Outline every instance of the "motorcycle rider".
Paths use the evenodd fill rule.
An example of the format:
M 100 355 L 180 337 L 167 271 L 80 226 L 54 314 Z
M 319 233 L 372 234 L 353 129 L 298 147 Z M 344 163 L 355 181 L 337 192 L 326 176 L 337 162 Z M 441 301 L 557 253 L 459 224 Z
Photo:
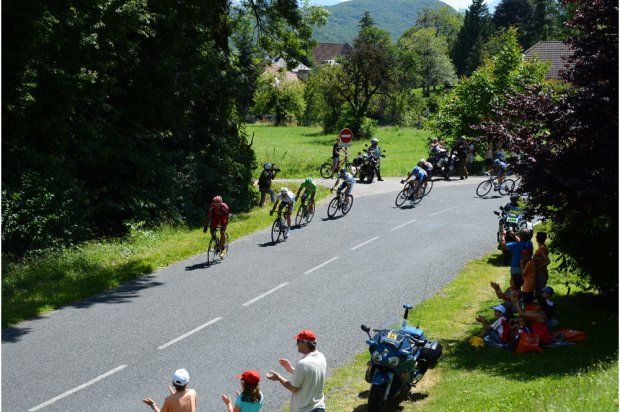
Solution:
M 339 183 L 342 178 L 343 181 L 337 191 L 338 194 L 340 194 L 342 190 L 346 189 L 345 194 L 350 194 L 352 190 L 354 183 L 354 177 L 343 168 L 342 168 L 339 173 L 338 177 L 334 185 L 329 191 L 333 191 Z
M 269 212 L 272 216 L 276 208 L 279 205 L 278 211 L 281 212 L 285 207 L 286 209 L 285 215 L 287 222 L 288 228 L 292 227 L 291 226 L 291 214 L 294 208 L 295 199 L 295 195 L 286 187 L 282 187 L 280 190 L 280 194 L 278 195 L 271 211 Z M 285 234 L 285 238 L 289 235 Z
M 377 138 L 372 138 L 370 147 L 367 150 L 368 155 L 372 156 L 375 161 L 375 168 L 376 174 L 378 178 L 378 181 L 383 181 L 382 177 L 381 179 L 380 168 L 381 150 L 378 145 L 379 141 Z
M 504 226 L 505 221 L 505 217 L 509 214 L 521 214 L 522 210 L 518 203 L 520 199 L 519 195 L 513 192 L 510 196 L 510 202 L 506 204 L 503 208 L 503 212 L 499 221 L 499 227 L 500 233 Z
M 308 209 L 309 213 L 314 213 L 314 201 L 317 187 L 312 178 L 308 176 L 300 186 L 296 194 L 296 198 L 300 199 L 298 198 L 303 190 L 303 194 L 301 198 L 301 204 L 304 205 L 309 196 L 309 204 Z
M 421 183 L 413 194 L 413 196 L 417 196 L 418 193 L 423 184 L 425 183 L 428 176 L 427 172 L 423 168 L 419 166 L 415 166 L 411 172 L 408 172 L 407 177 L 400 182 L 404 184 L 407 180 L 408 182 L 410 178 L 414 177 L 413 181 L 420 181 Z

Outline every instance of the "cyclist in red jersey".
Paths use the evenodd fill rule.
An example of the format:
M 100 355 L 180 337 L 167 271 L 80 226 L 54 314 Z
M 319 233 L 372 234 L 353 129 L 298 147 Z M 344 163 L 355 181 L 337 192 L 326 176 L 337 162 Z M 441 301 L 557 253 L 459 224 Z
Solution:
M 219 244 L 221 248 L 225 246 L 225 235 L 229 217 L 230 215 L 230 210 L 227 204 L 223 202 L 221 196 L 218 195 L 214 197 L 208 212 L 203 231 L 206 232 L 209 227 L 212 237 L 215 237 L 216 230 L 219 224 L 221 227 L 220 240 Z M 215 252 L 219 253 L 220 249 Z

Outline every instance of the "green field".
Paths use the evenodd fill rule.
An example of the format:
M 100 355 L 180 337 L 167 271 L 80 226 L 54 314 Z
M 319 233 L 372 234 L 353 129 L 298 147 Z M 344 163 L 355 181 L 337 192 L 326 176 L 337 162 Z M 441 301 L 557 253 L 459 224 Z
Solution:
M 468 338 L 481 329 L 474 319 L 477 314 L 492 317 L 490 306 L 498 302 L 489 285 L 490 280 L 507 284 L 507 268 L 498 266 L 499 253 L 483 258 L 469 262 L 455 279 L 434 297 L 415 308 L 409 319 L 417 319 L 422 312 L 422 325 L 429 338 L 442 342 L 444 353 L 437 368 L 429 371 L 407 400 L 386 410 L 423 411 L 494 411 L 533 410 L 558 411 L 578 410 L 595 411 L 618 411 L 618 328 L 617 305 L 610 306 L 594 293 L 576 290 L 567 295 L 561 279 L 557 276 L 550 282 L 556 291 L 556 310 L 562 326 L 586 331 L 588 339 L 575 346 L 547 349 L 540 353 L 519 354 L 509 351 L 490 348 L 475 349 L 467 343 Z M 342 411 L 365 411 L 369 386 L 364 380 L 364 370 L 370 355 L 366 352 L 356 356 L 350 364 L 335 371 L 326 384 L 327 409 Z M 394 311 L 396 316 L 400 309 L 396 304 Z M 360 331 L 360 340 L 365 339 Z
M 267 162 L 274 163 L 283 170 L 277 177 L 284 178 L 304 178 L 308 176 L 319 177 L 318 168 L 331 157 L 332 147 L 335 142 L 337 135 L 322 135 L 320 127 L 276 127 L 260 124 L 247 125 L 247 131 L 250 136 L 255 134 L 253 147 L 255 151 L 259 168 L 254 175 L 258 176 L 263 163 Z M 378 129 L 375 135 L 380 141 L 379 145 L 385 152 L 386 158 L 382 159 L 381 169 L 384 176 L 404 176 L 421 158 L 425 158 L 428 154 L 427 140 L 430 135 L 429 131 L 410 128 L 388 127 L 383 127 Z M 350 149 L 351 153 L 357 154 L 368 141 L 355 141 Z
M 204 235 L 201 228 L 175 227 L 164 226 L 153 230 L 137 230 L 124 239 L 93 241 L 18 263 L 3 262 L 2 285 L 2 327 L 8 326 L 106 290 L 114 288 L 126 281 L 150 273 L 159 268 L 206 251 L 210 235 Z M 245 236 L 270 225 L 275 219 L 267 212 L 272 203 L 268 203 L 263 209 L 257 208 L 248 213 L 233 215 L 227 230 L 231 240 Z M 326 198 L 330 191 L 319 186 L 316 199 Z M 230 249 L 228 258 L 234 259 L 235 252 L 234 243 Z M 144 281 L 142 286 L 148 287 L 149 281 Z

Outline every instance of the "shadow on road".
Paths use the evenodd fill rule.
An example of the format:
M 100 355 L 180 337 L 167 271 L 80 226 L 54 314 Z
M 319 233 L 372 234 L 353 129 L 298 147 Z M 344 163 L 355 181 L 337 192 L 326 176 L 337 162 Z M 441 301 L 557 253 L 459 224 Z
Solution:
M 415 392 L 411 392 L 407 394 L 402 394 L 398 396 L 395 400 L 384 405 L 384 406 L 381 410 L 384 412 L 389 412 L 402 411 L 405 407 L 402 403 L 413 403 L 418 402 L 425 399 L 429 396 L 427 393 Z M 363 404 L 356 407 L 351 411 L 355 412 L 364 412 L 368 411 L 367 405 Z M 370 391 L 366 390 L 359 393 L 358 397 L 361 399 L 368 399 L 369 392 Z
M 187 271 L 191 271 L 196 270 L 209 268 L 210 267 L 221 263 L 221 258 L 216 261 L 211 263 L 205 262 L 195 264 L 190 266 L 186 266 L 185 269 Z
M 259 247 L 269 247 L 274 246 L 282 242 L 273 243 L 275 242 L 270 241 L 269 242 L 261 243 L 258 244 Z

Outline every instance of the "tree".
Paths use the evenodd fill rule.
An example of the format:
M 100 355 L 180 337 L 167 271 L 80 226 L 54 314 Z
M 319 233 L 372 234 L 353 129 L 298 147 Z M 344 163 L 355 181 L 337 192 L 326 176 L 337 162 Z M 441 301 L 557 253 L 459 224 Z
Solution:
M 529 0 L 502 0 L 497 6 L 493 15 L 493 22 L 498 29 L 507 29 L 510 27 L 516 27 L 518 30 L 519 42 L 523 48 L 527 48 L 531 45 L 530 40 L 526 40 L 528 36 L 527 29 L 532 17 L 533 10 Z
M 280 126 L 288 122 L 294 122 L 302 118 L 306 109 L 306 104 L 304 98 L 305 86 L 303 82 L 298 80 L 286 80 L 283 68 L 281 72 L 276 75 L 269 73 L 262 74 L 259 80 L 254 98 L 254 112 L 258 114 L 269 114 L 274 115 L 274 126 Z
M 523 177 L 523 190 L 530 194 L 527 205 L 528 212 L 551 220 L 554 247 L 564 259 L 563 267 L 573 269 L 590 285 L 611 296 L 615 296 L 618 289 L 618 191 L 618 48 L 618 4 L 608 0 L 579 0 L 574 2 L 574 15 L 567 25 L 577 33 L 568 40 L 574 51 L 572 59 L 574 66 L 563 75 L 571 86 L 555 92 L 546 87 L 535 87 L 511 93 L 505 106 L 493 107 L 493 116 L 482 124 L 481 129 L 489 140 L 504 141 L 510 150 L 521 154 L 526 161 L 514 163 L 514 170 Z
M 417 57 L 417 72 L 419 73 L 424 96 L 429 96 L 431 87 L 438 84 L 451 83 L 455 80 L 454 68 L 448 56 L 448 50 L 446 38 L 437 34 L 436 28 L 423 28 L 413 31 L 407 32 L 399 41 L 399 47 L 402 49 L 411 50 Z
M 359 29 L 362 29 L 370 27 L 375 26 L 375 22 L 370 13 L 368 10 L 365 10 L 363 15 L 358 24 Z
M 394 53 L 389 34 L 385 31 L 371 26 L 362 28 L 353 43 L 353 47 L 345 55 L 342 61 L 341 95 L 347 104 L 346 111 L 346 118 L 342 121 L 348 124 L 353 132 L 355 138 L 365 138 L 367 133 L 363 132 L 362 127 L 364 120 L 368 114 L 373 98 L 379 93 L 387 90 L 392 74 L 394 63 Z
M 451 52 L 452 59 L 458 75 L 469 75 L 483 62 L 483 57 L 484 44 L 488 39 L 491 33 L 492 24 L 488 9 L 483 0 L 474 0 L 465 13 L 463 25 L 460 29 Z
M 339 120 L 342 115 L 343 106 L 344 102 L 341 93 L 342 88 L 340 83 L 344 77 L 341 65 L 330 65 L 327 64 L 319 66 L 314 70 L 310 74 L 306 87 L 305 99 L 306 103 L 306 113 L 305 118 L 308 123 L 317 122 L 322 125 L 324 133 L 331 133 L 337 131 Z
M 449 6 L 445 6 L 440 8 L 424 8 L 419 14 L 415 26 L 409 30 L 423 28 L 435 28 L 439 36 L 445 36 L 449 49 L 451 49 L 463 24 L 463 18 L 461 14 L 457 13 Z M 406 31 L 403 35 L 404 36 L 408 35 Z

